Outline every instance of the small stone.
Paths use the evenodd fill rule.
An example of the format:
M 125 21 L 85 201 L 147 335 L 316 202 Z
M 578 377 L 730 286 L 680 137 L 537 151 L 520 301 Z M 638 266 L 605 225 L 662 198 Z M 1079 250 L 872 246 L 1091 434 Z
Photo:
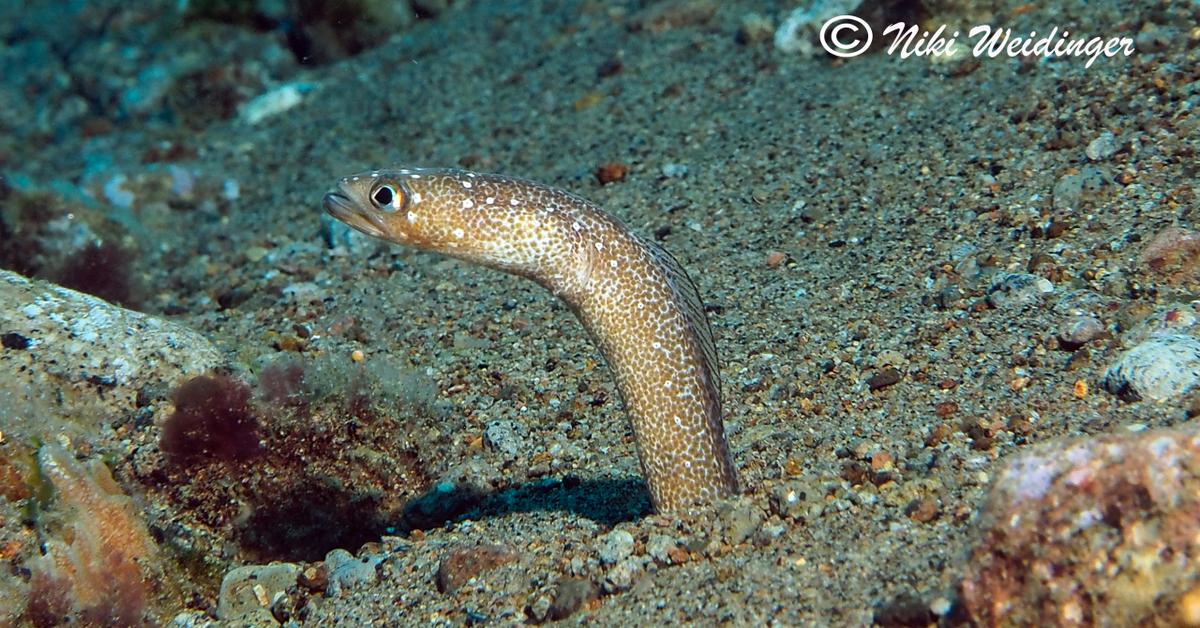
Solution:
M 598 182 L 602 185 L 623 181 L 627 176 L 629 169 L 627 165 L 616 162 L 610 162 L 597 167 L 594 174 Z
M 815 514 L 820 515 L 822 490 L 814 481 L 801 479 L 786 482 L 777 485 L 772 488 L 770 501 L 772 512 L 781 517 L 794 520 L 801 520 Z
M 1054 287 L 1052 283 L 1043 277 L 1027 273 L 999 273 L 994 279 L 988 291 L 987 302 L 993 307 L 999 309 L 1015 308 L 1041 302 L 1043 295 L 1054 293 Z
M 773 269 L 779 267 L 782 263 L 786 261 L 787 257 L 785 253 L 777 251 L 771 251 L 766 257 L 765 262 L 768 267 Z
M 0 343 L 5 349 L 24 350 L 31 346 L 32 341 L 27 337 L 15 332 L 11 332 L 0 335 Z
M 906 508 L 905 511 L 908 517 L 913 520 L 922 523 L 927 523 L 935 519 L 939 513 L 939 508 L 934 500 L 925 498 L 912 501 Z
M 669 552 L 677 546 L 676 540 L 670 536 L 659 534 L 651 534 L 646 543 L 646 553 L 653 559 L 660 564 L 668 564 L 672 563 Z
M 299 575 L 297 580 L 300 585 L 312 591 L 325 591 L 328 584 L 329 574 L 328 567 L 322 562 L 306 567 Z
M 608 592 L 615 592 L 628 590 L 643 572 L 642 560 L 635 557 L 630 557 L 620 561 L 605 574 L 604 589 Z
M 345 550 L 341 549 L 335 549 L 327 553 L 324 561 L 329 573 L 326 594 L 332 597 L 338 595 L 344 590 L 361 588 L 375 582 L 378 577 L 376 566 L 382 561 L 382 556 L 364 556 L 360 558 L 355 557 Z
M 1200 626 L 1200 587 L 1196 587 L 1186 592 L 1180 599 L 1178 606 L 1178 617 L 1179 621 L 1182 626 L 1193 627 Z
M 742 16 L 737 33 L 737 42 L 744 45 L 755 44 L 771 40 L 774 34 L 775 27 L 770 18 L 757 13 L 751 12 Z
M 690 557 L 689 553 L 686 548 L 677 546 L 668 549 L 667 556 L 669 559 L 671 564 L 682 564 L 688 561 Z
M 1058 337 L 1063 347 L 1069 350 L 1075 350 L 1091 341 L 1103 338 L 1108 335 L 1104 325 L 1095 317 L 1088 315 L 1079 315 L 1069 319 L 1060 326 L 1058 333 Z
M 529 605 L 528 614 L 535 622 L 540 623 L 547 620 L 552 603 L 551 597 L 546 595 L 540 595 Z
M 547 618 L 553 621 L 565 619 L 574 613 L 598 595 L 597 587 L 591 580 L 575 578 L 564 578 L 559 581 L 554 599 L 547 612 Z
M 868 379 L 866 383 L 869 390 L 876 391 L 893 385 L 901 381 L 902 375 L 898 369 L 892 367 L 888 367 L 883 369 Z
M 912 626 L 926 626 L 931 623 L 932 615 L 927 604 L 914 594 L 910 593 L 904 593 L 891 600 L 876 607 L 874 614 L 874 624 L 881 626 L 889 627 Z
M 510 458 L 515 458 L 525 449 L 524 440 L 520 433 L 521 427 L 517 422 L 506 420 L 497 420 L 489 423 L 484 432 L 484 441 L 488 447 Z
M 249 624 L 272 625 L 277 623 L 267 606 L 277 592 L 285 592 L 289 588 L 296 584 L 300 570 L 298 565 L 291 563 L 274 563 L 267 565 L 250 565 L 236 568 L 227 573 L 222 580 L 218 600 L 217 616 L 220 620 L 233 624 L 245 625 Z
M 266 248 L 259 246 L 252 246 L 246 249 L 245 254 L 247 260 L 252 263 L 255 263 L 263 259 L 268 254 L 268 250 Z
M 687 165 L 675 163 L 667 163 L 662 166 L 661 172 L 664 177 L 671 178 L 680 178 L 684 177 L 688 174 L 689 170 Z
M 754 504 L 746 498 L 740 498 L 734 501 L 722 504 L 718 512 L 724 527 L 724 539 L 730 545 L 737 545 L 743 543 L 753 535 L 766 519 L 765 514 Z
M 1102 161 L 1112 156 L 1118 149 L 1115 135 L 1111 132 L 1105 131 L 1090 142 L 1085 151 L 1088 158 L 1093 161 Z
M 599 556 L 602 564 L 611 565 L 633 554 L 634 538 L 627 530 L 616 529 L 600 538 Z
M 1052 194 L 1053 200 L 1053 207 L 1057 210 L 1065 211 L 1079 208 L 1083 193 L 1083 179 L 1077 174 L 1068 174 L 1059 178 L 1055 183 Z
M 453 551 L 440 563 L 436 576 L 437 589 L 443 593 L 451 593 L 470 580 L 482 573 L 517 560 L 519 555 L 500 545 L 481 545 L 481 546 Z

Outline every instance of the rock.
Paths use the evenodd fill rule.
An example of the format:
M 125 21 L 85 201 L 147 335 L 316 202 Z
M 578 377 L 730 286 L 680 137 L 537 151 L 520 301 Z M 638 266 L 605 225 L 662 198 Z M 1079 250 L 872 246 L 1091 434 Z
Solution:
M 634 539 L 628 531 L 620 529 L 616 529 L 603 536 L 600 540 L 599 555 L 601 562 L 606 565 L 611 565 L 631 555 L 634 548 Z
M 1068 174 L 1059 178 L 1055 183 L 1052 194 L 1053 206 L 1056 210 L 1065 211 L 1076 209 L 1080 206 L 1083 193 L 1083 179 L 1077 174 Z
M 523 427 L 514 421 L 504 420 L 490 421 L 484 430 L 484 442 L 492 449 L 510 458 L 515 458 L 525 450 L 525 444 L 521 432 Z
M 590 580 L 574 578 L 564 578 L 559 581 L 554 599 L 549 608 L 547 618 L 555 621 L 567 618 L 588 602 L 595 598 L 599 594 L 596 585 Z
M 724 529 L 724 539 L 731 545 L 735 545 L 745 542 L 755 533 L 766 519 L 765 513 L 746 497 L 740 497 L 722 504 L 718 508 L 718 513 Z
M 773 39 L 774 26 L 770 18 L 757 13 L 752 12 L 743 15 L 740 20 L 738 31 L 736 36 L 738 43 L 745 45 L 756 44 Z
M 866 380 L 866 384 L 869 390 L 873 392 L 879 390 L 889 387 L 901 381 L 902 377 L 902 373 L 894 367 L 889 366 L 884 368 Z
M 1200 302 L 1190 303 L 1175 302 L 1165 304 L 1157 307 L 1149 314 L 1122 335 L 1122 339 L 1129 344 L 1136 344 L 1156 336 L 1174 334 L 1195 336 L 1197 329 L 1200 324 Z
M 1053 285 L 1049 280 L 1037 275 L 1026 273 L 999 273 L 994 278 L 987 295 L 987 302 L 993 307 L 1000 309 L 1014 308 L 1041 302 L 1043 295 L 1055 292 Z
M 1057 180 L 1052 191 L 1054 209 L 1063 212 L 1069 212 L 1085 209 L 1085 201 L 1094 201 L 1109 185 L 1111 181 L 1105 171 L 1096 165 L 1090 164 L 1082 167 L 1078 172 L 1064 175 Z
M 813 2 L 806 2 L 792 10 L 776 31 L 774 37 L 774 44 L 777 50 L 786 53 L 793 53 L 808 57 L 818 53 L 820 46 L 814 43 L 823 24 L 834 17 L 850 14 L 857 10 L 863 0 L 817 0 Z
M 1140 264 L 1157 274 L 1179 279 L 1196 277 L 1200 263 L 1200 232 L 1193 231 L 1173 226 L 1166 228 L 1159 232 L 1145 245 L 1138 258 Z
M 1200 550 L 1200 432 L 1194 423 L 1182 428 L 1045 443 L 1009 459 L 995 479 L 981 519 L 980 535 L 968 561 L 962 588 L 964 607 L 975 625 L 1173 625 L 1194 585 L 1194 558 Z
M 823 510 L 823 502 L 822 498 L 825 493 L 817 481 L 811 478 L 803 478 L 796 480 L 789 480 L 774 486 L 771 491 L 770 501 L 772 510 L 778 516 L 786 519 L 799 520 L 818 517 Z
M 689 167 L 685 164 L 675 163 L 667 163 L 662 166 L 660 170 L 663 176 L 667 178 L 681 178 L 686 177 L 689 171 Z
M 1105 131 L 1089 143 L 1085 151 L 1088 158 L 1093 161 L 1102 161 L 1112 156 L 1116 152 L 1118 148 L 1115 135 L 1111 132 Z
M 436 576 L 436 581 L 439 592 L 451 593 L 473 578 L 484 572 L 518 560 L 518 555 L 502 545 L 482 545 L 477 547 L 455 550 L 445 557 L 440 564 Z
M 671 564 L 670 552 L 677 546 L 677 540 L 667 535 L 659 534 L 651 534 L 646 544 L 646 553 L 653 559 L 660 564 Z
M 377 555 L 367 555 L 357 558 L 344 549 L 335 549 L 326 554 L 324 561 L 328 575 L 326 594 L 331 597 L 339 595 L 346 590 L 351 590 L 364 587 L 373 583 L 378 579 L 377 567 L 382 561 L 384 557 Z
M 1058 338 L 1063 345 L 1068 348 L 1077 348 L 1094 340 L 1102 338 L 1108 335 L 1103 323 L 1091 315 L 1076 315 L 1065 321 L 1060 326 L 1058 332 Z
M 287 594 L 287 590 L 296 584 L 300 569 L 298 565 L 291 563 L 273 563 L 268 565 L 249 565 L 233 569 L 224 576 L 220 588 L 217 613 L 220 620 L 236 625 L 274 626 L 279 624 L 269 609 L 279 593 Z
M 604 589 L 609 593 L 628 590 L 643 572 L 643 559 L 631 556 L 620 561 L 616 564 L 605 574 Z
M 0 353 L 0 372 L 12 374 L 0 379 L 0 408 L 5 409 L 5 431 L 17 438 L 35 437 L 67 420 L 78 424 L 80 417 L 94 417 L 103 421 L 135 411 L 140 390 L 174 385 L 225 363 L 220 351 L 199 334 L 175 323 L 117 306 L 92 296 L 0 269 L 0 334 L 5 339 Z
M 1161 334 L 1153 336 L 1125 352 L 1104 374 L 1102 384 L 1106 390 L 1127 400 L 1147 400 L 1161 402 L 1181 396 L 1200 384 L 1200 339 L 1190 336 L 1178 334 Z
M 189 610 L 178 613 L 174 617 L 171 625 L 175 628 L 219 628 L 218 622 L 212 620 L 206 612 L 195 610 Z

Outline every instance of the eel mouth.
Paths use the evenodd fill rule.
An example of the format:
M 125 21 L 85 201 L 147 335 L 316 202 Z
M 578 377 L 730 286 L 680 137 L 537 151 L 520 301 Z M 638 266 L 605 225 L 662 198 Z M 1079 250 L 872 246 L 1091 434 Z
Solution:
M 385 238 L 386 229 L 381 218 L 375 211 L 365 210 L 348 196 L 340 191 L 334 191 L 326 194 L 323 200 L 323 207 L 328 214 L 358 231 L 377 238 Z

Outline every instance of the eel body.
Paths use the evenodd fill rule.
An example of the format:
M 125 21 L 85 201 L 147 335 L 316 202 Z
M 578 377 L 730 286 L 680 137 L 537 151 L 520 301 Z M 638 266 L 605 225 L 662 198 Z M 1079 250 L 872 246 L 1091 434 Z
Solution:
M 636 235 L 600 207 L 574 194 L 522 179 L 450 169 L 394 168 L 344 177 L 324 199 L 324 209 L 335 218 L 368 235 L 415 248 L 437 252 L 532 279 L 564 301 L 583 323 L 612 371 L 631 423 L 642 467 L 655 509 L 665 512 L 703 503 L 738 492 L 738 481 L 723 429 L 717 356 L 699 293 L 680 265 L 659 245 Z

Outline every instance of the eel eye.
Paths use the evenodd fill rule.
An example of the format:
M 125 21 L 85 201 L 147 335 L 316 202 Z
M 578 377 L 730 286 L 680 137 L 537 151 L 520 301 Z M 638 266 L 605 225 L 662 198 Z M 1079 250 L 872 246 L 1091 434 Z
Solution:
M 388 211 L 393 211 L 399 208 L 402 201 L 402 194 L 398 192 L 396 188 L 389 184 L 383 184 L 376 188 L 371 195 L 371 199 L 377 209 Z

